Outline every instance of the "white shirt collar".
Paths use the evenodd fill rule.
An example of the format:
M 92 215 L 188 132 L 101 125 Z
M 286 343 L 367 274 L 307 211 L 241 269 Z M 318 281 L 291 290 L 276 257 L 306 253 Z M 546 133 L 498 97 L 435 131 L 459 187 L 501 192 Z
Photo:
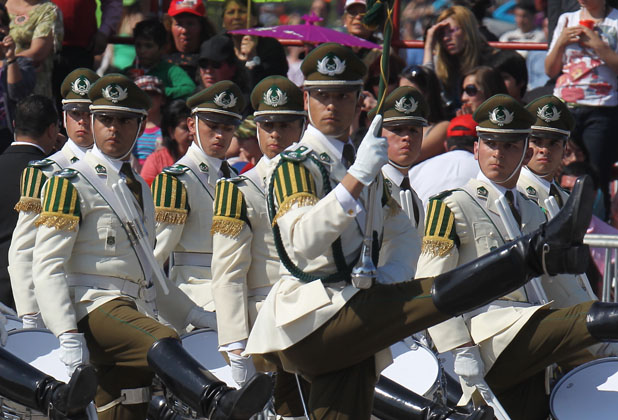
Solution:
M 398 186 L 400 186 L 404 178 L 404 175 L 396 168 L 389 164 L 385 164 L 382 169 L 388 178 L 392 181 Z
M 117 174 L 119 174 L 123 163 L 130 161 L 123 161 L 118 159 L 114 159 L 106 155 L 94 144 L 91 153 L 98 158 L 109 164 L 113 168 Z
M 24 145 L 36 147 L 38 149 L 46 155 L 48 154 L 40 145 L 33 143 L 29 142 L 17 141 L 13 141 L 11 144 L 11 146 L 16 145 Z
M 501 195 L 505 195 L 506 191 L 511 191 L 513 195 L 515 208 L 519 209 L 518 202 L 517 198 L 518 194 L 516 187 L 512 188 L 513 189 L 508 189 L 490 180 L 479 170 L 477 177 L 478 180 L 482 181 L 492 187 Z
M 73 154 L 80 160 L 82 160 L 86 152 L 86 151 L 92 149 L 89 147 L 83 147 L 78 145 L 70 138 L 68 138 L 67 143 L 67 145 Z
M 320 140 L 320 141 L 328 150 L 328 154 L 336 158 L 340 161 L 342 161 L 343 147 L 348 143 L 354 146 L 349 137 L 347 142 L 343 142 L 338 139 L 331 137 L 325 135 L 311 124 L 307 126 L 306 132 Z
M 543 187 L 546 193 L 549 194 L 551 185 L 551 183 L 540 176 L 537 175 L 533 172 L 526 166 L 522 167 L 522 171 L 529 175 L 531 177 L 533 177 L 538 180 L 538 181 Z

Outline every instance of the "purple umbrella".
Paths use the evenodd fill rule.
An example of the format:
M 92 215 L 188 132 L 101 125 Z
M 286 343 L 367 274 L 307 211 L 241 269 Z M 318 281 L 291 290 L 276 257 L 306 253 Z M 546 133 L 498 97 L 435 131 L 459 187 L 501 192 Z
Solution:
M 259 27 L 229 31 L 230 34 L 239 34 L 266 37 L 270 37 L 289 40 L 298 40 L 303 42 L 316 44 L 328 42 L 333 42 L 352 47 L 374 48 L 381 49 L 381 46 L 358 37 L 327 28 L 315 25 L 312 23 L 322 19 L 314 15 L 310 16 L 304 15 L 305 24 L 295 25 L 282 25 L 270 27 Z

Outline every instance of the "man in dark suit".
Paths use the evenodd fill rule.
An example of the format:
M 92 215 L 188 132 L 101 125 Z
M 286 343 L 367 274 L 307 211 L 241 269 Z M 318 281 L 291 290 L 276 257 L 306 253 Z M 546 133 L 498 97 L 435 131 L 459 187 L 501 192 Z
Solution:
M 2 182 L 0 186 L 0 238 L 0 301 L 14 309 L 14 303 L 8 271 L 8 252 L 13 231 L 17 222 L 18 214 L 13 208 L 20 198 L 20 177 L 23 170 L 30 161 L 43 159 L 52 152 L 58 135 L 58 116 L 53 102 L 48 98 L 38 95 L 30 95 L 17 104 L 14 123 L 15 135 L 15 140 L 0 156 L 0 178 Z

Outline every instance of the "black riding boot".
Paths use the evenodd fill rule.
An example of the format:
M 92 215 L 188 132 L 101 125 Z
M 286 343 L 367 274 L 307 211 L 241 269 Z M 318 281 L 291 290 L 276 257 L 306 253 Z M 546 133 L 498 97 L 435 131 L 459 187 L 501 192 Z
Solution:
M 67 420 L 86 419 L 86 407 L 94 398 L 96 392 L 97 382 L 96 375 L 92 367 L 83 365 L 78 367 L 73 374 L 68 384 L 61 382 L 42 372 L 0 347 L 0 394 L 20 404 L 48 415 L 53 420 Z
M 381 376 L 375 388 L 373 414 L 382 420 L 400 420 L 404 419 L 411 420 L 493 420 L 493 408 L 486 406 L 481 406 L 469 414 L 458 412 L 448 407 L 425 398 L 409 390 L 384 376 Z
M 229 387 L 213 375 L 196 361 L 183 347 L 179 340 L 172 338 L 164 338 L 154 343 L 150 349 L 147 356 L 148 362 L 166 387 L 177 397 L 192 408 L 202 417 L 206 417 L 210 420 L 246 420 L 254 414 L 262 410 L 272 395 L 273 384 L 270 376 L 260 373 L 256 374 L 240 389 L 236 390 Z
M 586 317 L 587 329 L 592 336 L 600 341 L 618 341 L 618 303 L 604 302 L 597 302 L 599 301 L 593 303 Z
M 578 179 L 568 201 L 556 217 L 544 224 L 534 233 L 521 237 L 479 258 L 452 271 L 437 276 L 434 281 L 433 296 L 434 304 L 441 312 L 455 316 L 469 311 L 488 303 L 513 291 L 524 285 L 530 279 L 545 273 L 552 275 L 563 273 L 583 274 L 588 264 L 589 248 L 581 242 L 591 219 L 594 191 L 590 177 L 585 176 Z
M 188 420 L 188 418 L 181 415 L 170 408 L 166 400 L 163 396 L 154 396 L 151 400 L 148 407 L 147 416 L 147 420 Z

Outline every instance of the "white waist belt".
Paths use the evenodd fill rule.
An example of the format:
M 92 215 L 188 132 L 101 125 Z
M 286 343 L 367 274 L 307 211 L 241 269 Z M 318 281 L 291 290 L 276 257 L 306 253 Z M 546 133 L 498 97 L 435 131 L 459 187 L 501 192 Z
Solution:
M 147 287 L 134 282 L 115 277 L 96 275 L 77 274 L 67 276 L 67 282 L 69 286 L 78 287 L 84 287 L 107 290 L 113 290 L 136 299 L 141 299 L 147 302 L 151 302 L 155 300 L 156 296 L 156 290 L 153 284 Z
M 196 266 L 210 268 L 212 263 L 212 253 L 185 252 L 173 252 L 173 265 L 176 266 L 182 265 L 191 266 Z

